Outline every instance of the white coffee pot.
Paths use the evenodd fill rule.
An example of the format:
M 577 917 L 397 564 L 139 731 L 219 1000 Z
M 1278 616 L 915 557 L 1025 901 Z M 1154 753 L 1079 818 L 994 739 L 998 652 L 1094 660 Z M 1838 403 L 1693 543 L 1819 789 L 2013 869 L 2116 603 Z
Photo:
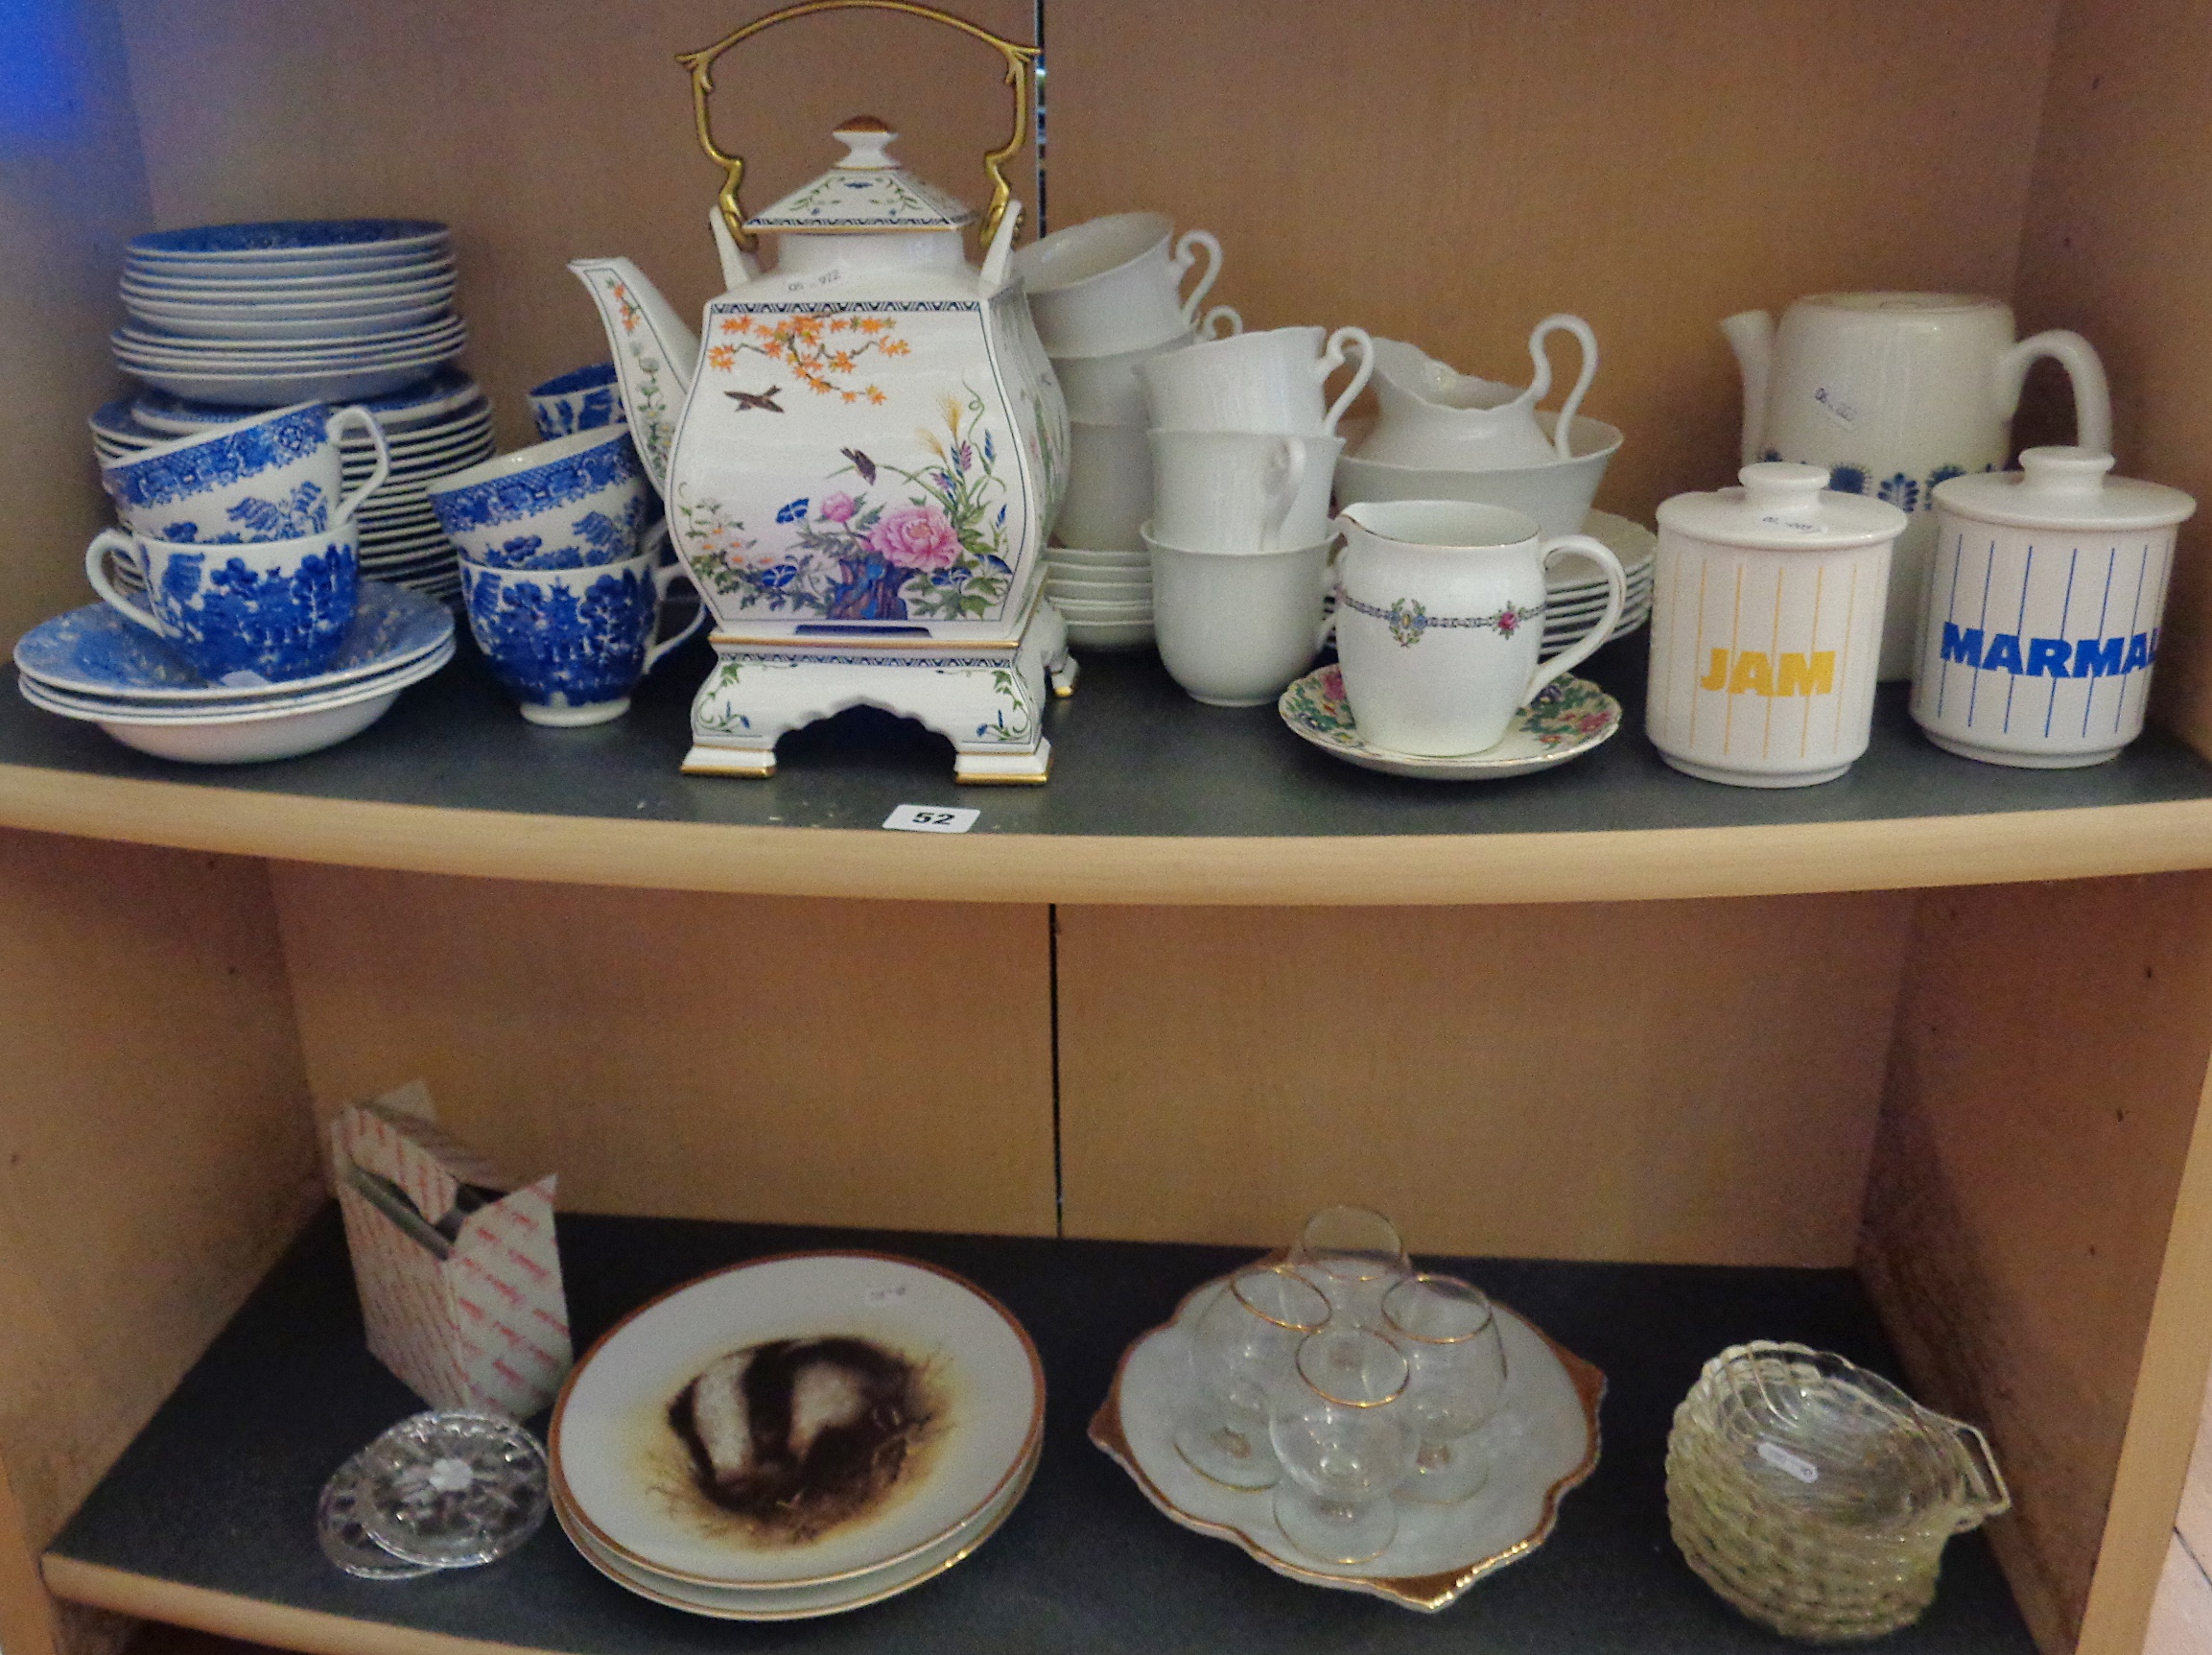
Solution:
M 2095 349 L 2079 333 L 2053 329 L 2016 343 L 2012 309 L 1997 298 L 1941 293 L 1864 292 L 1813 295 L 1792 303 L 1778 325 L 1764 310 L 1740 313 L 1720 323 L 1740 363 L 1744 394 L 1742 463 L 1784 461 L 1826 467 L 1832 491 L 1877 497 L 1909 514 L 1892 570 L 1879 672 L 1885 680 L 1911 676 L 1927 568 L 1934 547 L 1933 491 L 1948 478 L 1999 469 L 2009 458 L 2011 424 L 2030 365 L 2046 355 L 2061 363 L 2073 384 L 2078 443 L 2100 452 L 2110 448 L 2110 403 L 2106 378 Z
M 1376 339 L 1374 383 L 1378 400 L 1378 418 L 1357 454 L 1361 460 L 1398 465 L 1454 470 L 1491 470 L 1544 464 L 1573 458 L 1565 442 L 1575 414 L 1597 370 L 1597 349 L 1593 332 L 1581 318 L 1562 313 L 1543 318 L 1529 336 L 1533 379 L 1523 388 L 1462 373 L 1406 342 Z M 1543 342 L 1554 332 L 1570 332 L 1582 345 L 1581 370 L 1549 437 L 1539 425 L 1534 411 L 1550 390 L 1553 376 Z

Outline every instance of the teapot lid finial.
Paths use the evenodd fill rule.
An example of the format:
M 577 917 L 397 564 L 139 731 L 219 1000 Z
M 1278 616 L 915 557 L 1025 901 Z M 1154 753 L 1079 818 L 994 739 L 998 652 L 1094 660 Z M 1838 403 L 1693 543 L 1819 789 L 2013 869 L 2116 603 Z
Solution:
M 847 154 L 835 164 L 837 171 L 895 171 L 899 164 L 887 154 L 888 146 L 899 134 L 886 123 L 874 115 L 859 115 L 841 122 L 833 134 L 847 147 Z

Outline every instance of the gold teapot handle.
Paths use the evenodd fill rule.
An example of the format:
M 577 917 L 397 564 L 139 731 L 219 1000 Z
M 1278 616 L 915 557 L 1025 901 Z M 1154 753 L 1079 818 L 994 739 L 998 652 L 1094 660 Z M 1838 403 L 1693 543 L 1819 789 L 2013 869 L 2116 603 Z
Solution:
M 745 231 L 739 195 L 745 165 L 741 156 L 726 154 L 715 142 L 711 125 L 712 63 L 726 51 L 775 25 L 822 12 L 862 9 L 901 12 L 954 28 L 996 48 L 1006 60 L 1006 83 L 1014 91 L 1015 116 L 1011 135 L 1003 146 L 985 154 L 984 167 L 993 186 L 990 205 L 980 231 L 983 245 L 991 244 L 1012 195 L 1001 167 L 1031 135 L 1033 109 L 1030 66 L 1042 54 L 1041 47 L 1012 42 L 962 18 L 913 0 L 798 0 L 735 31 L 710 47 L 677 56 L 677 61 L 692 73 L 696 131 L 706 154 L 725 171 L 725 181 L 718 197 L 718 210 L 739 247 L 751 251 L 757 240 Z

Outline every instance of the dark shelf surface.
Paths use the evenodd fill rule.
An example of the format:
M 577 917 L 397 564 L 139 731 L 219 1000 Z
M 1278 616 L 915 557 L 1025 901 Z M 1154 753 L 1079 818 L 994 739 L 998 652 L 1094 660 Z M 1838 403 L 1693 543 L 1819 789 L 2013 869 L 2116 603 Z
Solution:
M 1716 1655 L 1794 1647 L 1737 1618 L 1692 1575 L 1668 1540 L 1663 1506 L 1663 1444 L 1673 1407 L 1708 1356 L 1746 1337 L 1799 1338 L 1894 1374 L 1894 1360 L 1848 1271 L 1478 1261 L 1460 1266 L 1610 1377 L 1598 1472 L 1565 1500 L 1553 1539 L 1436 1616 L 1282 1579 L 1231 1546 L 1170 1525 L 1083 1434 L 1126 1343 L 1168 1316 L 1184 1291 L 1251 1254 L 1201 1246 L 906 1235 L 562 1215 L 562 1262 L 579 1348 L 640 1301 L 692 1276 L 751 1256 L 804 1247 L 864 1245 L 919 1256 L 963 1273 L 1000 1297 L 1033 1333 L 1048 1373 L 1047 1436 L 1035 1484 L 998 1535 L 950 1573 L 882 1604 L 809 1622 L 750 1625 L 692 1617 L 641 1600 L 594 1572 L 551 1523 L 515 1556 L 489 1567 L 394 1584 L 359 1582 L 326 1564 L 312 1532 L 318 1493 L 327 1474 L 384 1427 L 421 1405 L 365 1352 L 336 1209 L 316 1221 L 102 1482 L 51 1549 L 55 1555 L 264 1602 L 435 1633 L 589 1655 L 701 1655 L 737 1650 L 1017 1652 L 1125 1655 L 1486 1650 L 1494 1655 Z M 1937 1604 L 1920 1623 L 1884 1642 L 1887 1651 L 2033 1655 L 2034 1646 L 1980 1534 L 1952 1542 Z
M 765 781 L 682 775 L 691 697 L 711 660 L 703 642 L 680 649 L 645 683 L 626 718 L 584 730 L 550 730 L 525 723 L 465 641 L 456 663 L 407 693 L 375 727 L 336 748 L 271 765 L 183 766 L 127 750 L 89 724 L 70 722 L 0 692 L 0 764 L 319 798 L 641 821 L 874 829 L 901 803 L 979 807 L 978 832 L 1048 835 L 1244 837 L 1527 833 L 1815 824 L 2212 799 L 2212 767 L 2177 739 L 2153 728 L 2112 763 L 2049 772 L 1987 766 L 1945 754 L 1921 738 L 1905 711 L 1905 685 L 1883 687 L 1870 750 L 1844 779 L 1808 789 L 1755 790 L 1704 783 L 1668 769 L 1641 732 L 1646 644 L 1640 634 L 1602 650 L 1583 671 L 1623 701 L 1627 727 L 1600 750 L 1550 772 L 1494 783 L 1428 783 L 1360 770 L 1312 748 L 1283 728 L 1274 708 L 1215 709 L 1188 698 L 1150 651 L 1084 654 L 1080 692 L 1047 712 L 1053 775 L 1046 787 L 974 788 L 953 782 L 951 745 L 914 723 L 863 707 L 784 738 L 777 775 Z

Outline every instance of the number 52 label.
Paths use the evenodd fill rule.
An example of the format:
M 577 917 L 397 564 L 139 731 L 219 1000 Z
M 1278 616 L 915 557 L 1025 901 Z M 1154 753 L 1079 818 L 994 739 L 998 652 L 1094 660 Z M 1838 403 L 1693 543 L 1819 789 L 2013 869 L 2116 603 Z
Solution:
M 972 808 L 930 807 L 903 803 L 892 811 L 882 823 L 884 830 L 956 834 L 968 832 L 979 818 L 980 810 Z

